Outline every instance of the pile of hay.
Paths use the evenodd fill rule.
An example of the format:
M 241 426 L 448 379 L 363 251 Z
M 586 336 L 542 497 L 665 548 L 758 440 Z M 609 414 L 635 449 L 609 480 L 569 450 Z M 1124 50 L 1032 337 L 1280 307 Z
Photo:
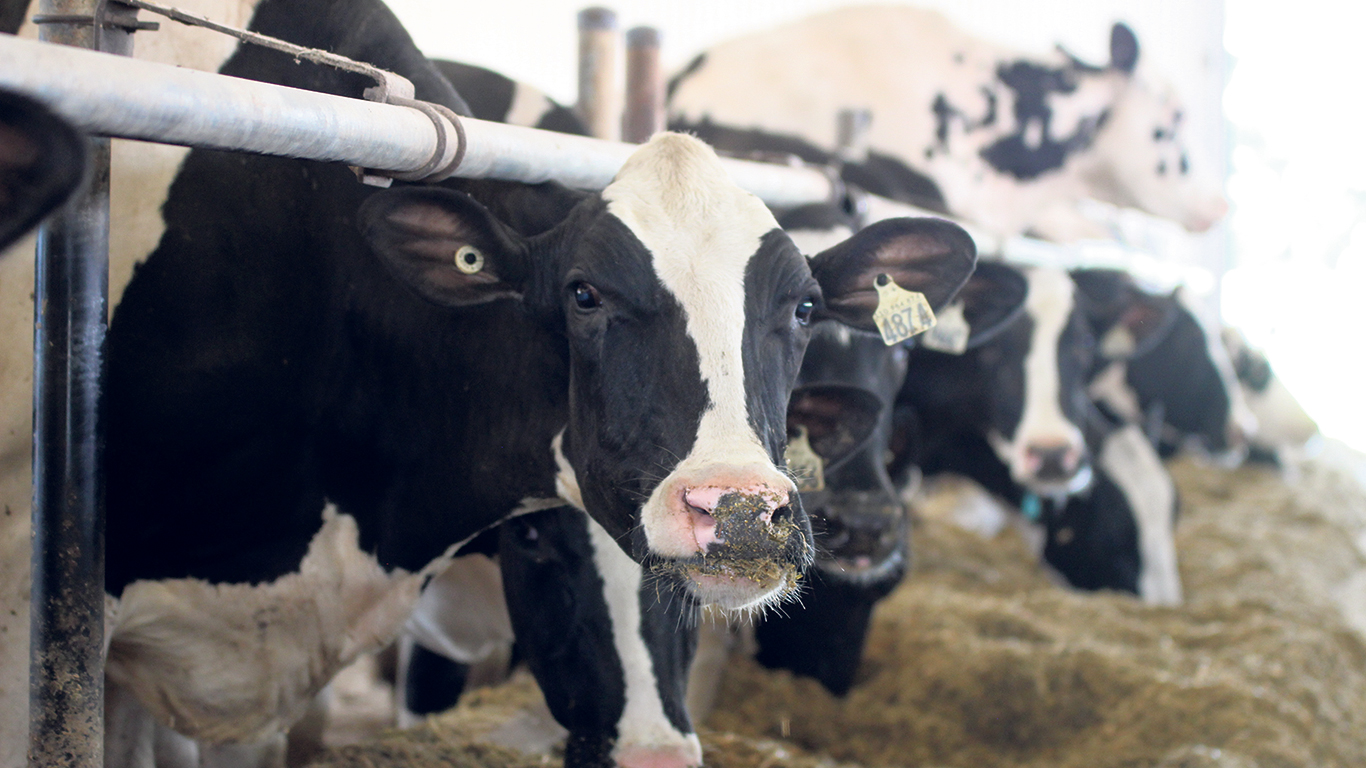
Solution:
M 701 730 L 708 765 L 718 768 L 828 768 L 837 764 L 915 766 L 1250 768 L 1364 766 L 1366 760 L 1366 496 L 1352 474 L 1323 461 L 1306 465 L 1291 483 L 1269 468 L 1213 469 L 1182 461 L 1171 466 L 1184 502 L 1177 535 L 1187 603 L 1179 608 L 1150 608 L 1125 595 L 1077 593 L 1058 587 L 1042 574 L 1025 542 L 1010 527 L 988 540 L 953 523 L 951 493 L 928 505 L 914 533 L 915 573 L 878 610 L 860 683 L 845 700 L 832 697 L 812 681 L 762 669 L 746 658 L 733 659 L 714 712 Z M 520 708 L 507 697 L 535 700 L 534 686 L 524 679 L 516 693 L 481 693 L 415 732 L 327 756 L 325 765 L 392 766 L 390 755 L 409 765 L 543 766 L 556 760 L 492 747 L 471 724 Z

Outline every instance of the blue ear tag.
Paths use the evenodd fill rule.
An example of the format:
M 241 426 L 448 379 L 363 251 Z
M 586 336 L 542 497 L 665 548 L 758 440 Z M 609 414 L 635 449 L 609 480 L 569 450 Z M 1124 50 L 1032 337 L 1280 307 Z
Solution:
M 1023 515 L 1029 520 L 1036 523 L 1040 518 L 1042 513 L 1042 503 L 1040 497 L 1032 492 L 1026 492 L 1021 502 L 1020 508 Z

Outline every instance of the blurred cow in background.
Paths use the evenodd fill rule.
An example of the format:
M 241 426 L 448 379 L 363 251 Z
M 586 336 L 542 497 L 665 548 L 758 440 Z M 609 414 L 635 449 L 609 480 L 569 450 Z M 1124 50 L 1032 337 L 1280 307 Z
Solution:
M 1183 108 L 1170 89 L 1135 75 L 1140 50 L 1134 33 L 1122 23 L 1112 28 L 1108 65 L 1090 65 L 1060 49 L 1049 57 L 1029 57 L 966 34 L 937 13 L 898 5 L 841 8 L 720 44 L 696 58 L 670 85 L 671 127 L 691 130 L 722 147 L 717 133 L 758 130 L 834 149 L 837 112 L 846 108 L 869 108 L 873 115 L 864 165 L 886 180 L 928 177 L 938 189 L 897 182 L 868 191 L 925 206 L 939 196 L 948 212 L 1001 236 L 1031 232 L 1046 239 L 1065 241 L 1104 234 L 1075 207 L 1082 198 L 1093 198 L 1175 220 L 1191 231 L 1204 231 L 1221 218 L 1227 206 L 1217 187 L 1203 180 L 1182 139 Z

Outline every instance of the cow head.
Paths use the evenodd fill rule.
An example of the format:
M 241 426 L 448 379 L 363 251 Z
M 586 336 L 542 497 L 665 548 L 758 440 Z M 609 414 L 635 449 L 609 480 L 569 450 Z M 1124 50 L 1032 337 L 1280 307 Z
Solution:
M 1093 360 L 1095 341 L 1077 302 L 1074 284 L 1062 269 L 1032 268 L 1026 271 L 1027 291 L 1022 314 L 972 354 L 978 375 L 985 387 L 988 407 L 986 436 L 993 449 L 1009 469 L 1012 480 L 1042 495 L 1061 496 L 1086 486 L 1091 478 L 1090 460 L 1083 430 L 1089 403 L 1085 385 Z
M 497 299 L 516 299 L 567 343 L 569 422 L 554 442 L 560 494 L 588 511 L 632 556 L 663 576 L 680 580 L 698 600 L 736 609 L 760 605 L 788 593 L 813 554 L 809 521 L 783 464 L 787 403 L 813 323 L 826 318 L 871 331 L 878 274 L 889 273 L 903 288 L 923 292 L 934 306 L 946 303 L 969 276 L 975 257 L 972 241 L 959 227 L 938 220 L 887 221 L 806 260 L 759 200 L 733 184 L 711 148 L 689 136 L 665 133 L 637 150 L 602 194 L 584 196 L 559 225 L 538 236 L 521 237 L 468 197 L 444 189 L 407 188 L 376 194 L 361 211 L 362 226 L 377 253 L 426 298 L 451 306 L 468 306 Z
M 1173 451 L 1190 438 L 1209 452 L 1237 457 L 1244 451 L 1247 433 L 1253 428 L 1253 420 L 1238 389 L 1232 363 L 1217 337 L 1209 333 L 1178 290 L 1168 294 L 1145 291 L 1126 272 L 1106 269 L 1073 270 L 1072 276 L 1084 298 L 1090 324 L 1099 341 L 1097 363 L 1091 387 L 1093 397 L 1133 423 L 1149 427 L 1160 443 Z
M 1157 216 L 1177 221 L 1192 232 L 1204 232 L 1220 220 L 1227 210 L 1227 203 L 1210 173 L 1200 165 L 1183 139 L 1183 106 L 1170 86 L 1144 80 L 1133 74 L 1138 57 L 1138 43 L 1131 30 L 1123 24 L 1116 24 L 1111 34 L 1111 62 L 1108 75 L 1117 90 L 1085 170 L 1092 196 L 1113 204 L 1137 208 Z
M 0 251 L 4 249 L 38 222 L 49 212 L 68 198 L 84 177 L 86 161 L 86 140 L 78 131 L 39 102 L 16 93 L 0 92 Z

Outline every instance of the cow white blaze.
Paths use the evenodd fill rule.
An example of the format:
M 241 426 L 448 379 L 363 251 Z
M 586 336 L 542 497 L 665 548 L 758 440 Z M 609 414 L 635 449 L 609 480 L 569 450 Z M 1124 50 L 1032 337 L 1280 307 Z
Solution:
M 769 514 L 788 504 L 797 489 L 791 479 L 774 465 L 748 418 L 742 348 L 745 325 L 745 272 L 764 235 L 779 226 L 761 200 L 734 184 L 710 146 L 683 134 L 662 134 L 634 154 L 602 194 L 610 213 L 622 221 L 651 253 L 655 274 L 684 310 L 687 334 L 695 345 L 708 404 L 701 418 L 692 448 L 653 491 L 640 514 L 650 552 L 661 556 L 687 558 L 706 553 L 710 545 L 718 541 L 713 513 L 723 496 L 737 492 L 762 502 Z M 788 588 L 787 580 L 762 585 L 745 578 L 728 579 L 698 574 L 691 577 L 704 600 L 735 608 L 762 602 Z M 724 221 L 724 228 L 697 226 L 705 221 Z
M 1023 406 L 1019 424 L 1010 436 L 994 431 L 988 436 L 992 447 L 1009 467 L 1014 481 L 1042 493 L 1063 493 L 1078 490 L 1089 482 L 1089 475 L 1082 466 L 1086 450 L 1082 431 L 1063 413 L 1059 355 L 1060 340 L 1067 327 L 1075 305 L 1074 284 L 1066 272 L 1056 269 L 1035 268 L 1027 271 L 1028 287 L 1025 309 L 1033 324 L 1029 350 L 1024 359 L 1022 380 Z M 1061 452 L 1059 459 L 1062 470 L 1070 474 L 1065 478 L 1041 477 L 1049 452 Z

